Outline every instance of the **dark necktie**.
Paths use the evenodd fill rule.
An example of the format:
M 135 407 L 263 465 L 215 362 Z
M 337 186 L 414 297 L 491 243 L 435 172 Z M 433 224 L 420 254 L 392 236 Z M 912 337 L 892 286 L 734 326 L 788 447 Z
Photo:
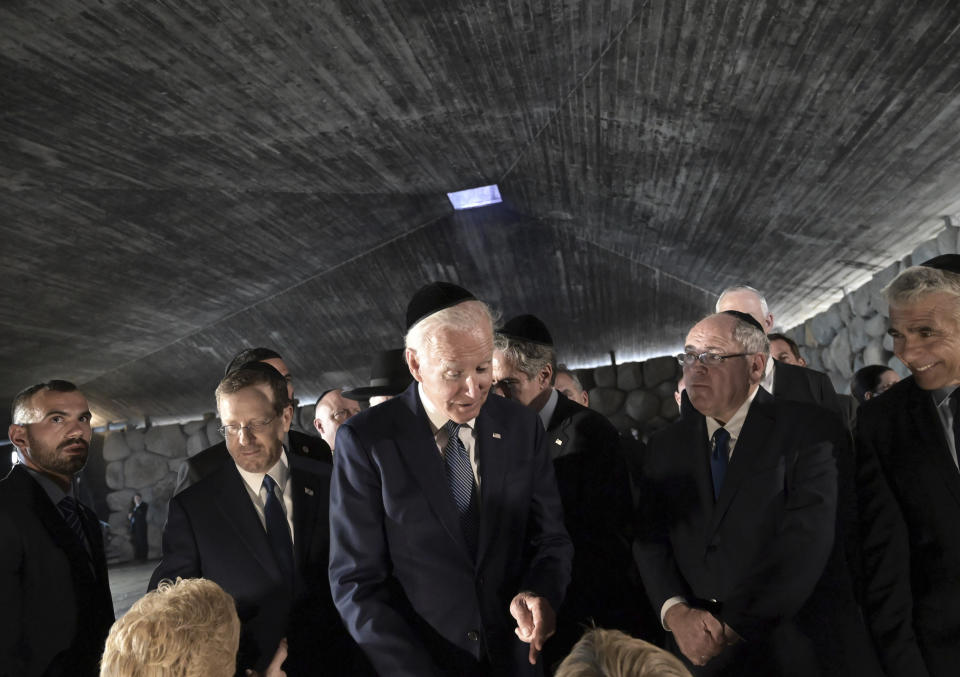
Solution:
M 721 427 L 714 432 L 711 442 L 711 469 L 715 501 L 718 498 L 724 479 L 729 459 L 729 448 L 730 434 L 725 428 Z
M 472 466 L 466 449 L 459 436 L 460 425 L 452 421 L 448 421 L 443 428 L 448 434 L 448 441 L 444 450 L 445 470 L 451 494 L 459 514 L 461 528 L 471 555 L 475 556 L 478 537 L 478 514 L 476 498 L 476 485 Z
M 960 386 L 950 394 L 950 407 L 953 419 L 953 433 L 955 445 L 954 448 L 958 456 L 958 460 L 960 460 L 960 415 L 957 414 L 960 413 Z
M 75 533 L 81 543 L 86 547 L 86 538 L 81 519 L 81 509 L 79 504 L 73 496 L 66 496 L 58 502 L 57 506 L 71 530 Z
M 282 504 L 276 493 L 277 483 L 270 475 L 264 475 L 263 486 L 267 491 L 267 496 L 265 504 L 265 519 L 268 538 L 281 570 L 288 581 L 292 581 L 294 572 L 293 553 L 293 546 L 288 523 Z

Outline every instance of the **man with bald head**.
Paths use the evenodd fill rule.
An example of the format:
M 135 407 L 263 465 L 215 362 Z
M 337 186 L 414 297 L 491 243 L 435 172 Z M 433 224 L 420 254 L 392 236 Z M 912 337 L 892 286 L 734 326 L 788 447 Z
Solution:
M 645 586 L 676 651 L 695 675 L 865 675 L 861 653 L 868 649 L 842 559 L 834 546 L 837 488 L 833 449 L 845 436 L 840 418 L 814 405 L 778 400 L 759 387 L 770 349 L 762 325 L 749 314 L 730 311 L 706 317 L 691 328 L 680 356 L 690 411 L 651 438 L 647 454 L 643 505 L 645 532 L 636 553 Z
M 772 355 L 768 357 L 760 384 L 765 390 L 776 398 L 814 403 L 829 408 L 845 419 L 846 411 L 838 399 L 834 387 L 825 373 L 777 360 Z M 770 334 L 774 328 L 774 316 L 770 311 L 765 298 L 758 290 L 748 286 L 737 286 L 725 289 L 718 298 L 716 305 L 717 312 L 736 310 L 750 315 L 762 326 L 765 333 Z
M 418 290 L 407 307 L 406 359 L 414 381 L 403 394 L 351 417 L 338 429 L 331 497 L 331 549 L 330 580 L 334 598 L 346 625 L 380 674 L 403 677 L 537 675 L 539 653 L 554 630 L 555 616 L 570 578 L 572 547 L 564 526 L 552 465 L 543 443 L 543 428 L 535 412 L 502 397 L 488 397 L 492 381 L 493 319 L 489 308 L 462 287 L 437 281 Z
M 315 411 L 314 426 L 320 436 L 334 452 L 337 431 L 344 422 L 361 411 L 358 401 L 343 397 L 341 388 L 334 388 L 323 392 L 316 402 Z
M 889 330 L 895 353 L 912 374 L 889 388 L 882 396 L 869 399 L 859 408 L 856 432 L 858 494 L 862 519 L 865 580 L 864 609 L 887 674 L 893 677 L 942 677 L 956 674 L 960 660 L 960 472 L 957 459 L 960 436 L 960 255 L 943 255 L 902 271 L 883 292 L 889 304 Z
M 17 450 L 18 461 L 0 484 L 0 670 L 0 675 L 89 677 L 98 674 L 99 659 L 114 616 L 100 526 L 95 513 L 76 499 L 75 477 L 85 466 L 92 436 L 90 408 L 84 396 L 71 382 L 55 380 L 28 387 L 14 398 L 8 435 Z

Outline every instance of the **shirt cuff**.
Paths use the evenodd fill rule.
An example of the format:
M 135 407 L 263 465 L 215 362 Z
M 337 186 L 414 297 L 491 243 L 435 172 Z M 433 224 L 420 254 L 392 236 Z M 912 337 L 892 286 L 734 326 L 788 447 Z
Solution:
M 681 596 L 674 596 L 665 601 L 661 608 L 660 612 L 661 624 L 666 631 L 670 631 L 670 629 L 667 625 L 665 619 L 667 611 L 678 604 L 685 604 L 687 600 Z

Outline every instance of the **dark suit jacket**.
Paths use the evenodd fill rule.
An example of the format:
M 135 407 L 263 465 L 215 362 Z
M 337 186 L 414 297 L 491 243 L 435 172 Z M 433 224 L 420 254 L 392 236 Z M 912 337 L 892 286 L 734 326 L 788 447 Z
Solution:
M 774 360 L 774 398 L 802 402 L 810 402 L 827 408 L 844 418 L 846 410 L 839 401 L 832 383 L 827 375 L 819 371 Z
M 621 442 L 618 432 L 606 418 L 558 393 L 559 398 L 546 430 L 545 442 L 552 458 L 564 514 L 564 523 L 574 545 L 572 576 L 563 605 L 559 610 L 557 635 L 546 644 L 544 655 L 547 665 L 564 658 L 583 633 L 583 627 L 593 621 L 600 627 L 622 630 L 632 635 L 648 637 L 658 631 L 659 625 L 640 586 L 631 548 L 634 527 L 628 468 L 620 448 Z
M 402 395 L 357 414 L 339 428 L 336 443 L 337 455 L 331 492 L 331 551 L 330 578 L 334 599 L 349 629 L 381 675 L 416 677 L 478 674 L 480 661 L 487 661 L 495 675 L 532 675 L 540 671 L 527 663 L 528 646 L 516 639 L 508 605 L 519 591 L 533 591 L 546 597 L 555 610 L 559 607 L 570 577 L 571 545 L 563 524 L 552 465 L 543 445 L 543 429 L 535 413 L 514 402 L 495 396 L 488 397 L 476 420 L 480 483 L 480 527 L 476 562 L 468 552 L 446 480 L 443 463 L 414 382 Z
M 205 449 L 186 460 L 178 471 L 177 485 L 174 493 L 176 494 L 217 470 L 224 463 L 231 460 L 224 440 Z M 331 464 L 332 460 L 332 453 L 326 442 L 321 438 L 290 429 L 288 434 L 289 442 L 288 453 Z
M 680 595 L 711 611 L 746 640 L 726 650 L 702 669 L 687 665 L 695 675 L 863 674 L 869 650 L 842 559 L 834 546 L 838 471 L 832 453 L 845 434 L 840 419 L 815 406 L 776 399 L 760 388 L 752 404 L 733 453 L 718 500 L 714 501 L 705 418 L 694 410 L 650 439 L 643 496 L 645 525 L 636 557 L 650 598 L 658 612 L 667 599 Z
M 150 579 L 151 590 L 163 579 L 204 577 L 215 581 L 235 598 L 242 626 L 238 668 L 264 669 L 273 656 L 281 638 L 288 637 L 290 659 L 287 664 L 288 675 L 314 674 L 316 666 L 323 665 L 327 675 L 350 675 L 351 643 L 333 606 L 325 574 L 328 563 L 329 541 L 328 508 L 330 465 L 295 456 L 289 456 L 294 517 L 294 544 L 297 579 L 293 591 L 284 583 L 263 526 L 258 517 L 235 464 L 231 462 L 171 499 L 163 539 L 163 558 Z
M 955 465 L 930 393 L 919 388 L 911 376 L 859 408 L 857 428 L 857 475 L 860 504 L 865 570 L 864 609 L 887 673 L 892 676 L 956 675 L 960 661 L 960 473 Z
M 99 522 L 90 509 L 83 506 L 82 521 L 92 556 L 85 549 L 44 490 L 22 466 L 16 465 L 0 483 L 0 634 L 0 675 L 14 677 L 41 675 L 87 676 L 99 674 L 99 662 L 107 635 L 114 620 L 114 614 Z

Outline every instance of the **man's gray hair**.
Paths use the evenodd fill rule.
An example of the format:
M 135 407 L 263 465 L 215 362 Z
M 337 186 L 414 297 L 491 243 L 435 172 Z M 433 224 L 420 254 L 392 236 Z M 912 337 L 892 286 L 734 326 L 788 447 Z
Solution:
M 584 388 L 581 381 L 576 373 L 570 369 L 566 364 L 558 364 L 555 370 L 555 377 L 561 374 L 566 374 L 571 380 L 574 385 L 576 390 L 580 393 L 584 392 Z
M 766 300 L 764 296 L 759 290 L 747 285 L 740 285 L 725 288 L 718 297 L 715 306 L 715 311 L 719 313 L 722 300 L 727 294 L 739 292 L 748 292 L 753 294 L 758 298 L 764 319 L 769 315 L 769 308 Z
M 762 353 L 769 356 L 770 350 L 769 341 L 765 333 L 752 324 L 733 315 L 726 313 L 720 313 L 721 316 L 731 317 L 734 321 L 733 339 L 742 346 L 742 350 L 747 353 Z
M 435 343 L 437 334 L 440 329 L 448 329 L 467 332 L 486 331 L 492 338 L 493 328 L 497 320 L 497 316 L 487 304 L 478 300 L 469 300 L 439 311 L 430 315 L 413 325 L 408 331 L 405 337 L 405 347 L 413 350 L 418 353 L 428 353 Z
M 960 319 L 960 275 L 938 269 L 922 266 L 913 266 L 904 270 L 881 291 L 890 305 L 900 306 L 914 302 L 919 298 L 928 294 L 937 293 L 945 293 L 954 297 L 956 307 L 954 313 L 955 318 Z
M 549 364 L 551 368 L 551 379 L 550 386 L 554 385 L 557 369 L 556 355 L 554 347 L 534 342 L 522 341 L 502 334 L 496 333 L 494 341 L 494 348 L 503 354 L 505 359 L 529 378 L 533 379 Z

